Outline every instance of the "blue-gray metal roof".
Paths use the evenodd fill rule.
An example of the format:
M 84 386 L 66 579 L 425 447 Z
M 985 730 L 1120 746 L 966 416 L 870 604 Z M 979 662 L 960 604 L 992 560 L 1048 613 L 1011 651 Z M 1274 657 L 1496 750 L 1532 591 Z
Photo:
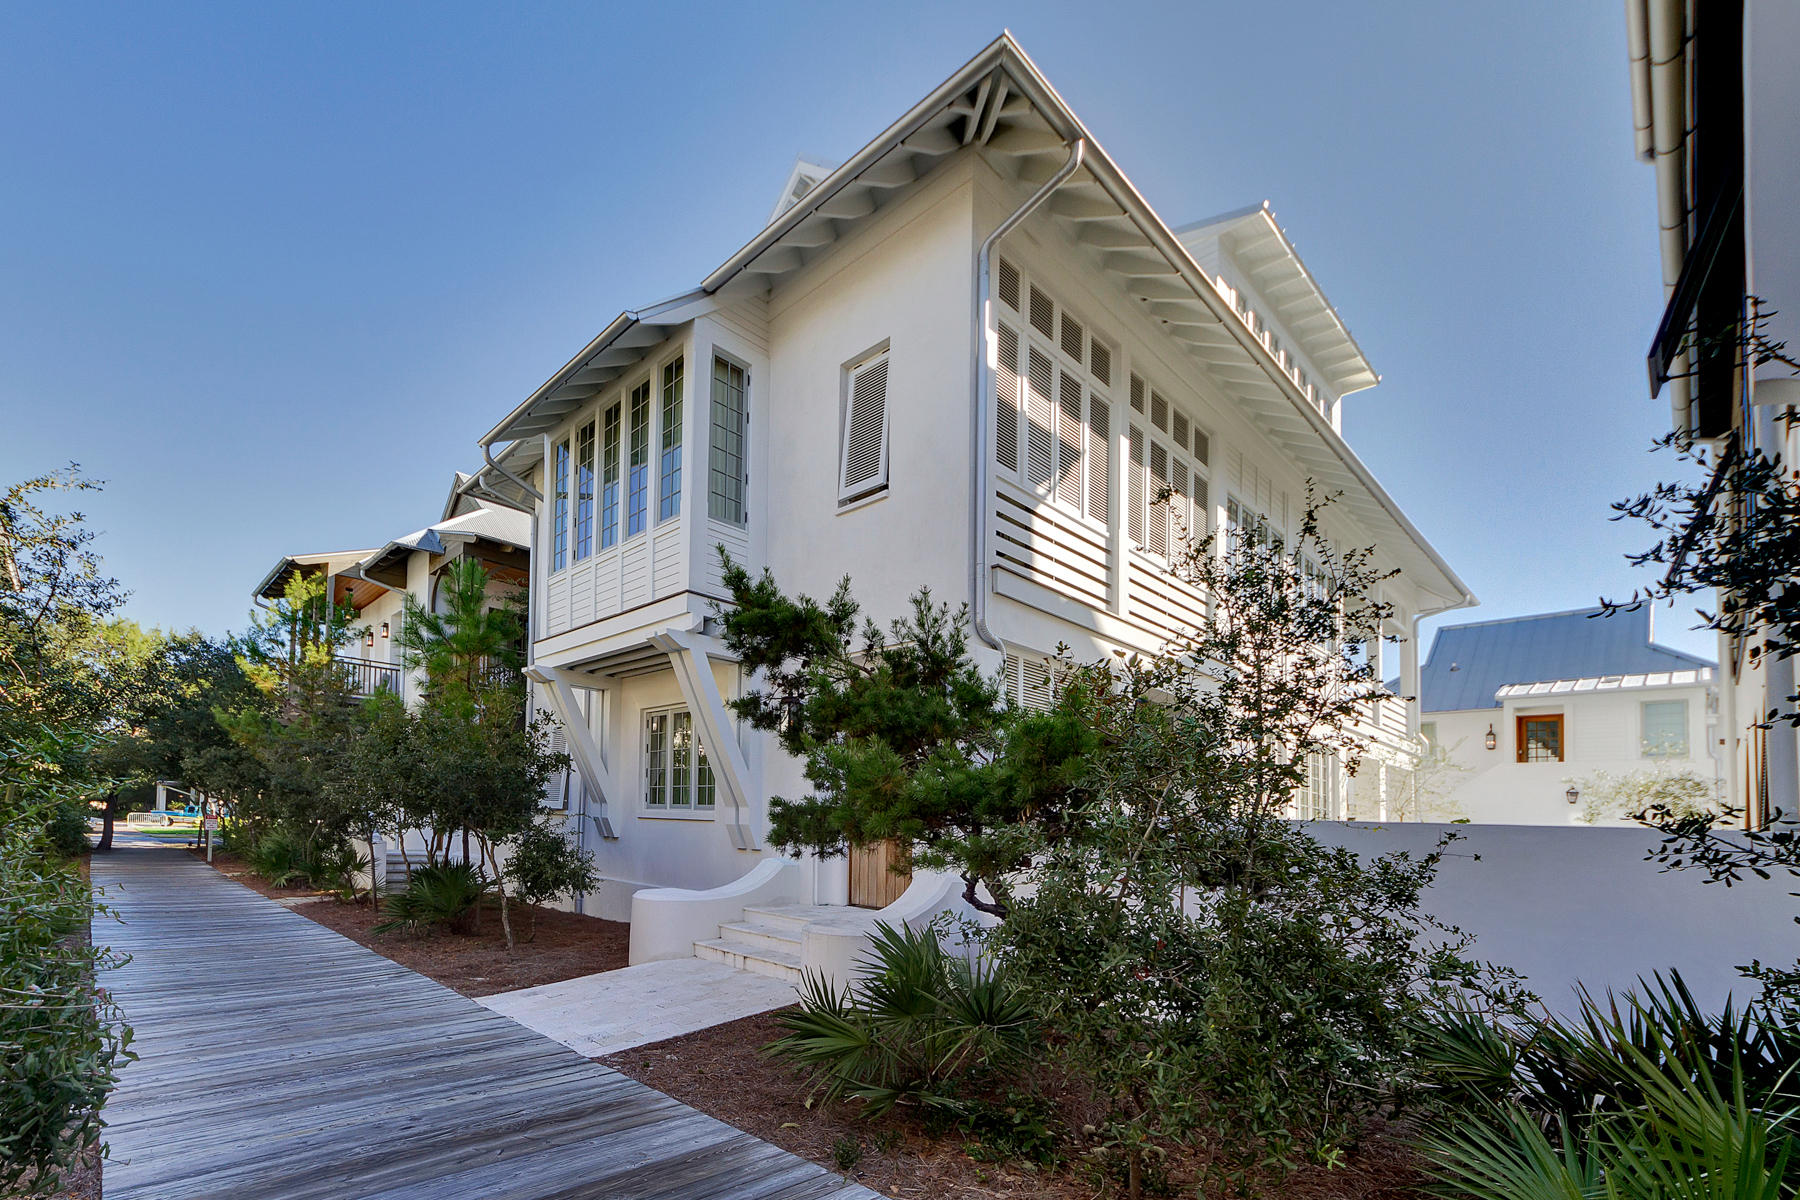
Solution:
M 1436 634 L 1428 658 L 1421 671 L 1421 712 L 1448 711 L 1500 707 L 1495 692 L 1504 685 L 1715 666 L 1712 662 L 1654 644 L 1651 609 L 1605 615 L 1601 609 L 1586 609 L 1440 627 Z

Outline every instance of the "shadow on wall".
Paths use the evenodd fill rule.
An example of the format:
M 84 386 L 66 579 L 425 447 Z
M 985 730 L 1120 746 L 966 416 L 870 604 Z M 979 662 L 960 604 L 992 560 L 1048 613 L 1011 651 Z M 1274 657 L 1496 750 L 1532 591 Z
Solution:
M 1753 877 L 1731 887 L 1710 883 L 1698 871 L 1664 871 L 1644 858 L 1661 837 L 1648 829 L 1482 825 L 1313 823 L 1308 830 L 1323 843 L 1346 846 L 1364 855 L 1404 850 L 1416 855 L 1429 852 L 1443 832 L 1456 832 L 1462 839 L 1450 847 L 1425 904 L 1436 917 L 1475 936 L 1473 956 L 1519 970 L 1552 1011 L 1573 1012 L 1577 982 L 1597 993 L 1634 987 L 1639 977 L 1677 967 L 1703 1005 L 1717 1006 L 1729 992 L 1746 999 L 1756 988 L 1735 970 L 1753 960 L 1791 965 L 1800 954 L 1800 901 L 1788 894 L 1800 890 L 1800 881 L 1781 874 L 1766 882 Z

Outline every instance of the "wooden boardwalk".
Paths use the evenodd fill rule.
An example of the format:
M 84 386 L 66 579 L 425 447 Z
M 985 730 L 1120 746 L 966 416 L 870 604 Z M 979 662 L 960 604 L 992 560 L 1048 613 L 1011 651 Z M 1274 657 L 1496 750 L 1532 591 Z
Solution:
M 134 957 L 105 979 L 135 1029 L 137 1054 L 105 1110 L 110 1156 L 103 1175 L 106 1200 L 402 1200 L 611 1200 L 853 1200 L 873 1193 L 589 1060 L 221 876 L 177 848 L 125 849 L 93 859 L 93 878 L 124 923 L 97 922 L 94 938 Z

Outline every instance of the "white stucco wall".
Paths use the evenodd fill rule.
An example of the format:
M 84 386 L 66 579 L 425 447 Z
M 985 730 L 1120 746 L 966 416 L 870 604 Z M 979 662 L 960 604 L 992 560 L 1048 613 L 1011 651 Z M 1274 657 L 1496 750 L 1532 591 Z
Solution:
M 1678 968 L 1704 1005 L 1718 1004 L 1729 991 L 1743 998 L 1755 992 L 1735 970 L 1753 960 L 1791 964 L 1800 952 L 1800 926 L 1792 921 L 1800 903 L 1789 896 L 1796 882 L 1783 876 L 1767 882 L 1752 878 L 1728 889 L 1690 871 L 1665 872 L 1643 858 L 1659 836 L 1642 828 L 1554 828 L 1418 824 L 1354 825 L 1315 823 L 1308 829 L 1323 842 L 1351 847 L 1361 853 L 1428 852 L 1445 831 L 1459 835 L 1425 900 L 1427 911 L 1475 936 L 1474 956 L 1520 970 L 1548 1005 L 1563 1012 L 1573 1007 L 1577 982 L 1595 991 L 1627 988 L 1654 971 Z
M 1691 772 L 1709 781 L 1719 777 L 1718 761 L 1711 753 L 1716 734 L 1707 710 L 1707 688 L 1694 687 L 1569 696 L 1552 703 L 1507 703 L 1503 707 L 1423 714 L 1426 724 L 1435 725 L 1437 742 L 1453 766 L 1435 769 L 1440 794 L 1421 815 L 1424 819 L 1457 820 L 1496 824 L 1569 826 L 1585 823 L 1586 800 L 1570 805 L 1565 793 L 1604 772 L 1613 777 L 1658 767 Z M 1688 709 L 1688 755 L 1653 759 L 1643 754 L 1640 737 L 1641 703 L 1662 700 L 1684 700 Z M 1563 714 L 1564 762 L 1519 763 L 1516 756 L 1517 717 L 1540 713 Z M 1496 734 L 1496 749 L 1485 750 L 1485 739 L 1490 723 Z M 1630 825 L 1630 821 L 1616 815 L 1596 822 L 1608 825 Z

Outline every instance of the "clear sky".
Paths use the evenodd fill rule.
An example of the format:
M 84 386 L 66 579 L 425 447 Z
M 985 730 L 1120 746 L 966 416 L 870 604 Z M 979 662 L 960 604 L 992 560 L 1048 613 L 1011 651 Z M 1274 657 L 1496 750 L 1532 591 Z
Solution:
M 1643 582 L 1621 557 L 1646 536 L 1608 521 L 1608 505 L 1669 469 L 1645 452 L 1668 410 L 1645 395 L 1643 359 L 1660 307 L 1652 172 L 1633 158 L 1623 15 L 1615 2 L 1005 4 L 955 4 L 827 5 L 0 5 L 0 431 L 0 478 L 11 480 L 74 460 L 109 485 L 85 506 L 140 621 L 221 631 L 243 625 L 250 589 L 281 554 L 376 545 L 436 519 L 453 471 L 480 462 L 474 440 L 621 311 L 688 288 L 756 232 L 797 154 L 840 162 L 1008 27 L 1164 218 L 1176 224 L 1267 199 L 1385 381 L 1345 402 L 1348 440 L 1484 603 L 1461 620 L 1582 606 Z M 1658 613 L 1662 640 L 1711 655 L 1684 612 Z

